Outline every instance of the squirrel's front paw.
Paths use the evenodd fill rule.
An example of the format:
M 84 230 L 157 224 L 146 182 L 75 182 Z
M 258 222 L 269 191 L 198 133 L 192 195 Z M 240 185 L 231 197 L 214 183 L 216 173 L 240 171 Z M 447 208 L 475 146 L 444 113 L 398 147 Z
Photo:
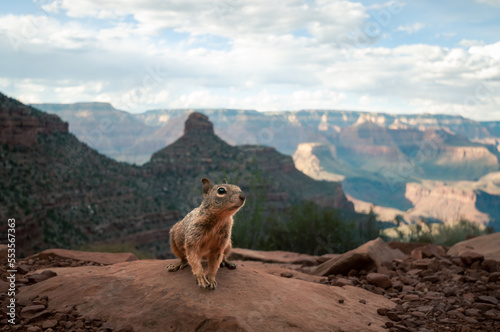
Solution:
M 166 269 L 170 272 L 174 272 L 178 270 L 179 268 L 180 267 L 176 264 L 170 264 L 168 265 L 167 265 Z
M 195 275 L 195 281 L 197 285 L 201 288 L 207 288 L 209 285 L 209 283 L 205 275 L 201 274 L 202 275 Z
M 170 272 L 174 272 L 180 269 L 183 269 L 186 265 L 187 267 L 188 263 L 187 260 L 183 259 L 182 259 L 176 263 L 167 265 L 166 269 Z
M 216 278 L 210 278 L 209 276 L 208 281 L 208 286 L 206 288 L 210 290 L 215 290 L 217 287 L 217 283 L 215 279 Z

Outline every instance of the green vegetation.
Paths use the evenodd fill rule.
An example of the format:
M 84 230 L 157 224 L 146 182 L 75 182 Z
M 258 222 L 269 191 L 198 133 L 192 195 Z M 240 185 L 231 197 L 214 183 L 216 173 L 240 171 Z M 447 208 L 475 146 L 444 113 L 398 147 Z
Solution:
M 140 259 L 152 259 L 156 258 L 149 252 L 137 250 L 132 243 L 112 243 L 108 244 L 88 244 L 80 247 L 78 250 L 90 252 L 98 252 L 119 253 L 132 253 Z
M 345 221 L 340 218 L 336 209 L 321 207 L 311 202 L 300 202 L 287 209 L 276 210 L 266 216 L 262 212 L 260 204 L 256 203 L 251 213 L 243 213 L 237 215 L 233 229 L 233 242 L 235 246 L 259 250 L 283 250 L 318 255 L 329 253 L 343 253 L 379 236 L 380 230 L 374 214 L 366 215 L 352 221 Z
M 67 248 L 72 248 L 76 244 L 87 242 L 88 240 L 87 236 L 59 211 L 54 209 L 47 210 L 47 217 L 41 220 L 40 224 L 43 231 L 45 242 L 54 247 Z
M 430 243 L 447 246 L 451 246 L 467 239 L 467 237 L 484 235 L 493 233 L 495 231 L 490 227 L 485 228 L 478 225 L 465 219 L 460 219 L 457 223 L 449 224 L 434 223 L 432 224 L 422 218 L 419 223 L 413 224 L 402 224 L 402 219 L 400 216 L 396 216 L 395 220 L 397 226 L 383 231 L 390 241 L 391 240 L 406 242 Z

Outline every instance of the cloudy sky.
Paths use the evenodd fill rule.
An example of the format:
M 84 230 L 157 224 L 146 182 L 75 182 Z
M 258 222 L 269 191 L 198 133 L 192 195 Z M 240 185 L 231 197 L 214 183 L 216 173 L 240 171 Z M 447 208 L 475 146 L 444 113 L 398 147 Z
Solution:
M 0 10 L 0 91 L 27 103 L 47 102 L 66 103 L 85 101 L 103 101 L 112 103 L 115 107 L 135 113 L 154 108 L 238 108 L 263 110 L 335 109 L 398 113 L 443 113 L 460 115 L 478 120 L 500 120 L 500 0 L 392 0 L 388 1 L 286 0 L 275 1 L 253 0 L 19 0 L 3 2 Z

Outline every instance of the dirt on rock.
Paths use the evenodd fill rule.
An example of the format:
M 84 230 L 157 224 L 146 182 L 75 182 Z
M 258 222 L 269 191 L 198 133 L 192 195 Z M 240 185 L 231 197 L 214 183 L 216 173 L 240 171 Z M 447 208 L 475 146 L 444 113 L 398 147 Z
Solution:
M 384 296 L 394 302 L 397 306 L 391 309 L 380 306 L 378 313 L 391 319 L 385 324 L 391 332 L 402 331 L 418 332 L 439 331 L 455 331 L 459 332 L 478 331 L 500 331 L 500 272 L 500 262 L 493 260 L 485 260 L 481 253 L 467 251 L 460 256 L 451 256 L 443 252 L 441 247 L 430 245 L 418 254 L 407 255 L 403 258 L 393 260 L 390 264 L 386 264 L 380 269 L 373 268 L 369 271 L 363 271 L 351 270 L 347 275 L 341 274 L 328 276 L 328 283 L 333 286 L 338 285 L 338 280 L 347 280 L 354 285 Z M 388 288 L 380 274 L 385 274 L 390 281 L 392 285 Z M 418 257 L 425 252 L 426 258 L 416 259 Z
M 31 331 L 35 332 L 90 331 L 107 332 L 111 331 L 130 332 L 134 330 L 129 326 L 122 329 L 110 329 L 111 325 L 98 318 L 90 318 L 82 316 L 74 306 L 60 306 L 55 310 L 49 310 L 49 297 L 36 294 L 26 298 L 19 297 L 19 291 L 27 289 L 33 285 L 57 276 L 56 269 L 62 267 L 104 266 L 93 261 L 87 261 L 68 258 L 55 253 L 45 255 L 37 254 L 24 259 L 20 260 L 16 270 L 16 288 L 17 294 L 16 299 L 15 320 L 16 324 L 12 325 L 8 322 L 7 309 L 9 298 L 7 292 L 9 285 L 4 281 L 9 274 L 6 269 L 7 265 L 3 255 L 1 259 L 0 273 L 2 281 L 0 281 L 0 331 Z M 86 257 L 97 256 L 99 253 L 85 253 Z M 84 258 L 79 256 L 80 252 L 74 251 L 72 257 Z M 57 252 L 71 252 L 70 250 L 56 251 Z M 102 257 L 108 257 L 113 254 L 107 254 Z

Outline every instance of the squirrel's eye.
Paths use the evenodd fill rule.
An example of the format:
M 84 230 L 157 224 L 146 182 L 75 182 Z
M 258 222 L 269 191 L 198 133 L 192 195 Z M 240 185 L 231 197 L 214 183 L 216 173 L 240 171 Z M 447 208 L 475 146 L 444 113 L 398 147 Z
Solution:
M 222 195 L 226 193 L 226 189 L 222 187 L 220 187 L 217 192 Z

